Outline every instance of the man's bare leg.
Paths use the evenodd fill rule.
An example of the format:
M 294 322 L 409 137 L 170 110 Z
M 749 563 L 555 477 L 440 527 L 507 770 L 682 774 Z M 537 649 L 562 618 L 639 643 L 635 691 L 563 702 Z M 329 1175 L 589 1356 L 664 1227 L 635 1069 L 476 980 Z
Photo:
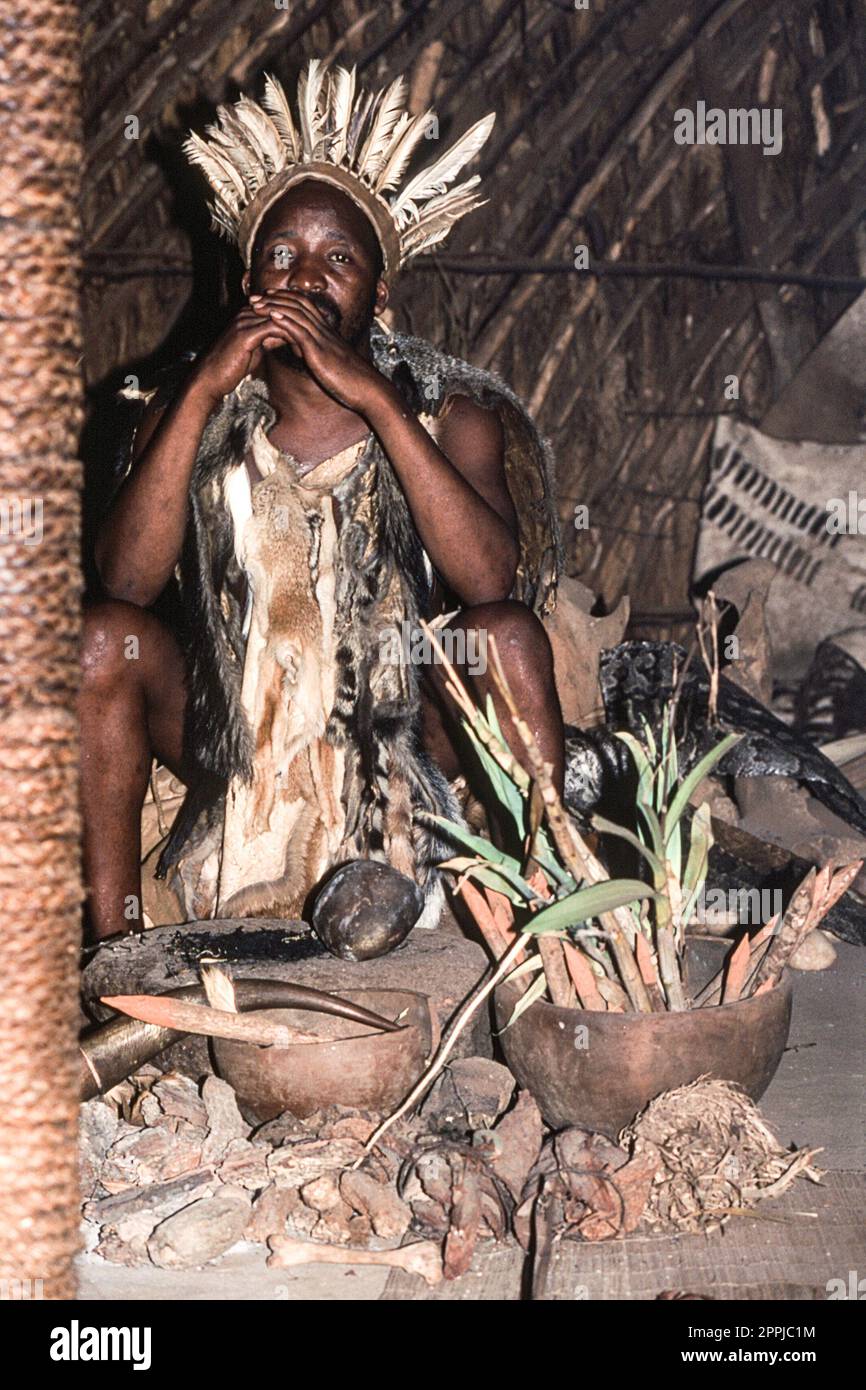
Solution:
M 79 706 L 81 741 L 81 800 L 83 824 L 83 864 L 91 938 L 100 939 L 141 925 L 141 812 L 154 756 L 185 782 L 188 778 L 181 745 L 186 692 L 183 656 L 173 636 L 150 612 L 130 604 L 109 600 L 85 609 L 82 658 L 83 674 Z M 123 915 L 131 899 L 137 900 L 138 918 Z
M 472 630 L 495 637 L 504 671 L 519 710 L 533 732 L 544 759 L 552 765 L 554 784 L 562 795 L 564 774 L 564 736 L 562 714 L 554 680 L 552 650 L 542 623 L 527 606 L 510 600 L 469 607 L 447 622 L 449 631 L 466 630 L 468 661 L 454 663 L 468 688 L 482 705 L 490 692 L 503 733 L 518 762 L 529 770 L 525 752 L 491 676 L 492 659 L 482 640 L 471 648 L 468 635 Z M 427 693 L 424 703 L 424 744 L 449 779 L 464 771 L 460 749 L 459 724 L 454 718 L 455 705 L 444 689 L 444 666 L 428 667 Z M 482 667 L 483 662 L 471 659 L 486 655 L 486 670 L 472 674 L 472 666 Z

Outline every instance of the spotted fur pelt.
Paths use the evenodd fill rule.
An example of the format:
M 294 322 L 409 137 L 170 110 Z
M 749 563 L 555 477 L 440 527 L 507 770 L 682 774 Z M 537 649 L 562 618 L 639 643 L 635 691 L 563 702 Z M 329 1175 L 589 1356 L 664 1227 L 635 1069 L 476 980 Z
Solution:
M 428 607 L 432 575 L 400 484 L 376 437 L 372 432 L 357 465 L 340 488 L 339 566 L 336 601 L 338 682 L 325 738 L 347 748 L 345 788 L 346 832 L 354 854 L 377 854 L 383 821 L 395 812 L 388 802 L 389 770 L 399 766 L 412 793 L 406 815 L 422 809 L 459 819 L 458 807 L 445 779 L 421 747 L 419 670 L 413 665 L 393 666 L 380 660 L 382 630 L 404 621 L 413 626 Z M 254 743 L 240 701 L 244 659 L 244 586 L 222 488 L 226 472 L 244 458 L 260 420 L 267 431 L 276 418 L 263 381 L 227 396 L 203 433 L 190 488 L 191 520 L 181 562 L 181 586 L 187 614 L 189 677 L 186 737 L 188 750 L 205 775 L 208 791 L 191 791 L 186 812 L 179 815 L 160 864 L 160 874 L 177 861 L 190 835 L 200 835 L 202 822 L 221 818 L 219 792 L 232 777 L 249 778 Z M 385 333 L 376 326 L 370 336 L 375 364 L 394 384 L 416 415 L 439 416 L 449 397 L 459 392 L 496 411 L 503 425 L 507 480 L 519 516 L 521 553 L 514 595 L 542 614 L 553 608 L 561 560 L 550 449 L 515 394 L 493 375 L 443 353 L 422 339 Z M 420 819 L 413 819 L 411 832 L 419 881 L 430 878 L 430 866 L 448 854 Z

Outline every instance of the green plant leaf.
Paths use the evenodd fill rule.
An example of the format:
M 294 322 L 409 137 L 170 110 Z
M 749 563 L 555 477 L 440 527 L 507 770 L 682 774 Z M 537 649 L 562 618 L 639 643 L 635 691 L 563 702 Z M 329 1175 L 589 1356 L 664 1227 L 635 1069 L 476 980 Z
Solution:
M 695 810 L 691 821 L 689 854 L 682 882 L 684 903 L 682 916 L 685 926 L 689 923 L 696 901 L 705 882 L 710 850 L 714 841 L 711 826 L 710 808 L 708 802 L 702 802 Z
M 478 836 L 452 821 L 425 811 L 417 813 L 426 820 L 439 826 L 448 836 L 472 851 L 475 856 L 488 862 L 505 865 L 519 875 L 520 866 L 517 860 L 500 850 L 484 837 Z
M 518 1000 L 505 1026 L 494 1035 L 500 1036 L 534 1003 L 541 998 L 547 988 L 546 976 L 542 973 L 537 979 L 533 981 L 525 992 Z
M 493 793 L 500 805 L 507 811 L 514 823 L 518 837 L 523 838 L 525 814 L 525 793 L 518 787 L 479 739 L 470 721 L 463 719 L 463 726 L 472 741 L 480 763 Z M 488 728 L 507 747 L 502 739 L 494 712 L 492 725 L 489 718 L 492 707 L 491 703 L 488 712 Z
M 676 740 L 671 728 L 666 763 L 665 787 L 660 814 L 666 814 L 671 794 L 674 790 L 678 779 L 678 760 Z M 676 825 L 665 847 L 666 855 L 679 882 L 682 869 L 682 838 L 680 828 Z M 668 726 L 667 715 L 664 722 Z
M 638 791 L 640 795 L 644 785 L 648 787 L 652 778 L 652 768 L 645 749 L 638 739 L 631 733 L 624 731 L 616 731 L 614 736 L 627 746 L 637 767 L 639 778 Z
M 668 714 L 670 709 L 666 708 L 662 719 L 661 736 L 661 753 L 657 769 L 658 777 L 656 800 L 656 812 L 661 815 L 665 807 L 669 782 L 669 756 L 670 728 Z
M 553 931 L 558 931 L 642 898 L 651 898 L 659 896 L 647 885 L 638 880 L 611 880 L 581 888 L 567 897 L 544 908 L 520 929 L 529 934 L 543 934 Z
M 672 729 L 669 753 L 669 760 L 670 774 L 666 791 L 666 803 L 669 796 L 670 792 L 676 784 L 679 776 L 678 755 L 678 750 L 675 736 Z
M 474 880 L 504 895 L 513 903 L 525 908 L 539 899 L 533 892 L 523 893 L 513 886 L 506 877 L 502 866 L 497 866 L 480 860 L 462 857 L 457 857 L 440 863 L 439 867 Z
M 653 852 L 656 858 L 661 862 L 664 858 L 664 846 L 661 825 L 657 813 L 651 804 L 641 804 L 639 809 L 646 823 L 652 844 Z
M 630 732 L 617 731 L 615 736 L 627 745 L 630 751 L 638 772 L 637 804 L 649 830 L 651 838 L 653 851 L 660 860 L 664 858 L 664 848 L 659 820 L 654 807 L 654 772 L 643 746 Z
M 738 733 L 730 733 L 703 757 L 680 784 L 664 818 L 662 829 L 665 844 L 678 824 L 692 794 L 701 781 L 742 736 Z
M 539 954 L 535 954 L 530 956 L 512 969 L 505 978 L 505 982 L 519 978 L 528 973 L 533 973 L 538 970 L 543 968 L 543 962 Z
M 658 752 L 656 743 L 652 728 L 645 716 L 641 716 L 641 722 L 643 730 L 650 763 L 655 764 L 658 759 Z
M 485 715 L 488 724 L 493 734 L 497 737 L 504 747 L 508 747 L 507 741 L 503 735 L 496 711 L 492 695 L 488 692 L 485 699 Z
M 560 887 L 576 888 L 576 884 L 571 874 L 560 865 L 551 845 L 546 829 L 542 826 L 536 838 L 535 857 L 545 871 Z
M 481 882 L 506 896 L 516 904 L 527 906 L 546 900 L 526 882 L 519 873 L 513 873 L 507 865 L 488 863 L 477 868 L 469 868 L 465 871 Z
M 593 827 L 602 833 L 611 834 L 628 842 L 647 860 L 654 872 L 663 873 L 663 865 L 661 860 L 632 831 L 599 815 L 593 815 L 590 820 Z

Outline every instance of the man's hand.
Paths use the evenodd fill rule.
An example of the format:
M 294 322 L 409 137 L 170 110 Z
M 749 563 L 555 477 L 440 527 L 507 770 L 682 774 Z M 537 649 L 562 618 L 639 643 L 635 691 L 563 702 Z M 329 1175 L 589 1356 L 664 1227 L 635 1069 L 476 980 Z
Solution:
M 202 435 L 212 412 L 231 391 L 261 363 L 263 351 L 291 341 L 281 324 L 246 307 L 240 311 L 206 354 L 200 358 L 170 407 L 147 411 L 136 437 L 133 468 L 118 492 L 96 538 L 96 562 L 107 594 L 144 607 L 154 602 L 168 582 L 181 551 L 187 522 L 189 487 Z
M 292 290 L 274 290 L 262 295 L 251 296 L 251 306 L 256 315 L 282 334 L 281 341 L 288 341 L 321 387 L 342 405 L 364 415 L 377 398 L 387 383 L 371 362 L 363 357 L 332 328 L 321 308 L 304 295 Z
M 247 305 L 239 312 L 220 336 L 196 364 L 190 384 L 214 406 L 238 386 L 241 381 L 259 367 L 264 351 L 292 342 L 283 324 L 271 318 L 266 318 Z

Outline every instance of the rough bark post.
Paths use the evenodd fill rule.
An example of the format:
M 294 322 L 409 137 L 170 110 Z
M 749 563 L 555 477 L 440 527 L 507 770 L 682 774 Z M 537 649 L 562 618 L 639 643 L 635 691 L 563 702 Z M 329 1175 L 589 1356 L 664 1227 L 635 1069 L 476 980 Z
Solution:
M 74 1296 L 73 1258 L 78 1245 L 77 1090 L 78 961 L 81 902 L 76 699 L 80 616 L 80 469 L 75 453 L 81 420 L 79 172 L 83 162 L 79 107 L 79 14 L 75 0 L 5 5 L 0 16 L 0 138 L 3 166 L 0 190 L 0 485 L 0 984 L 0 1296 L 39 1296 L 60 1299 Z

